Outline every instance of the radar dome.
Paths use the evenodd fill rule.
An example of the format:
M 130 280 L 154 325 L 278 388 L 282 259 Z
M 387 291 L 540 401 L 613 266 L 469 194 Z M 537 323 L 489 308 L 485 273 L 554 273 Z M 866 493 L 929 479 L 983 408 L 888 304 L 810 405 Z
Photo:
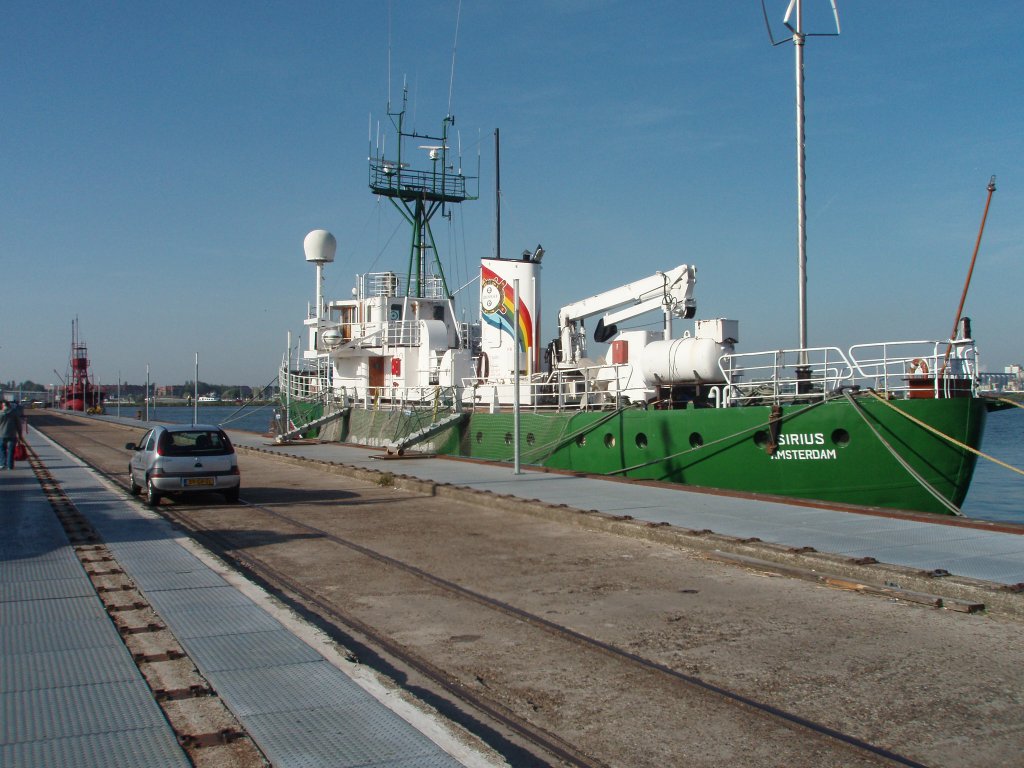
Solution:
M 333 262 L 337 245 L 336 238 L 328 231 L 321 229 L 310 231 L 305 237 L 303 245 L 305 254 L 305 258 L 307 262 L 322 263 Z

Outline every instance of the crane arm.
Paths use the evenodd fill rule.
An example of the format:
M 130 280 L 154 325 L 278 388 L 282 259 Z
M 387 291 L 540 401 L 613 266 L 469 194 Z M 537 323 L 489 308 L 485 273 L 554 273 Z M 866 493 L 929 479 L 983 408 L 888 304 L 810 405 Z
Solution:
M 577 323 L 588 317 L 603 314 L 599 326 L 606 338 L 614 334 L 614 323 L 641 315 L 652 310 L 664 309 L 667 314 L 685 318 L 694 317 L 696 307 L 693 292 L 696 280 L 696 268 L 685 264 L 664 272 L 658 272 L 653 275 L 581 300 L 562 307 L 559 312 L 559 328 L 563 362 L 577 361 L 585 353 L 585 339 L 577 330 Z

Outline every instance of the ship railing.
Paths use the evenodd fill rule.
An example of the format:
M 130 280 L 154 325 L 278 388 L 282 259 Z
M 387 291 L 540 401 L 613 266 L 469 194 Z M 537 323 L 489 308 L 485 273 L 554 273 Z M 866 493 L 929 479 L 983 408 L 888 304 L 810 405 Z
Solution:
M 394 321 L 387 324 L 383 335 L 383 339 L 386 346 L 399 347 L 418 346 L 420 343 L 420 330 L 418 321 Z
M 393 321 L 384 323 L 361 324 L 355 323 L 347 325 L 347 331 L 353 338 L 345 339 L 334 351 L 349 349 L 363 349 L 387 347 L 399 347 L 418 346 L 420 342 L 420 329 L 418 321 Z
M 340 395 L 342 402 L 354 404 L 358 408 L 377 411 L 422 411 L 425 407 L 446 413 L 460 409 L 459 388 L 450 386 L 428 385 L 411 387 L 379 387 L 375 386 L 342 388 Z
M 849 356 L 855 368 L 855 383 L 873 388 L 890 396 L 917 399 L 963 397 L 975 395 L 979 371 L 977 351 L 972 339 L 938 341 L 930 340 L 883 342 L 855 345 L 849 348 Z
M 523 412 L 538 413 L 552 411 L 575 410 L 587 411 L 606 410 L 627 405 L 626 399 L 614 391 L 614 383 L 619 380 L 619 370 L 627 365 L 602 365 L 580 368 L 556 369 L 550 373 L 518 378 L 520 407 Z M 466 378 L 460 383 L 467 390 L 474 409 L 507 409 L 512 407 L 517 379 L 511 376 L 482 379 Z M 614 375 L 609 378 L 609 370 L 614 370 Z
M 409 296 L 408 289 L 404 279 L 395 272 L 377 272 L 359 275 L 357 279 L 357 291 L 359 300 L 374 297 L 402 297 Z M 439 275 L 424 275 L 422 279 L 422 298 L 440 299 L 445 297 L 444 282 Z
M 413 169 L 399 163 L 378 158 L 371 158 L 369 166 L 369 185 L 374 192 L 392 197 L 410 198 L 423 197 L 432 200 L 441 200 L 457 202 L 468 199 L 466 183 L 467 177 L 451 172 L 441 172 L 436 169 L 428 170 Z
M 727 354 L 720 357 L 719 366 L 725 381 L 719 405 L 723 407 L 791 402 L 808 402 L 830 398 L 840 387 L 852 384 L 853 366 L 847 356 L 838 347 L 817 347 L 813 348 L 776 350 L 761 352 Z
M 289 396 L 294 399 L 307 402 L 319 402 L 331 397 L 332 389 L 332 368 L 328 360 L 319 357 L 315 362 L 311 361 L 297 367 L 289 366 L 288 361 L 283 361 L 279 370 L 278 381 L 280 392 Z

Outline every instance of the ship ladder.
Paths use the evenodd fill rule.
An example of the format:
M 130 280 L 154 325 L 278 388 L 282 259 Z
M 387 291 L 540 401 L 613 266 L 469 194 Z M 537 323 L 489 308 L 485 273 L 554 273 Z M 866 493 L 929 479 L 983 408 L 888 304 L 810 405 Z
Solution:
M 403 454 L 406 448 L 430 437 L 448 427 L 466 418 L 469 414 L 462 412 L 450 414 L 450 415 L 402 438 L 389 443 L 386 448 L 388 454 Z
M 352 410 L 350 406 L 320 417 L 297 427 L 288 430 L 279 435 L 275 438 L 275 442 L 282 443 L 300 435 L 304 432 L 310 429 L 322 426 L 328 423 L 344 416 Z

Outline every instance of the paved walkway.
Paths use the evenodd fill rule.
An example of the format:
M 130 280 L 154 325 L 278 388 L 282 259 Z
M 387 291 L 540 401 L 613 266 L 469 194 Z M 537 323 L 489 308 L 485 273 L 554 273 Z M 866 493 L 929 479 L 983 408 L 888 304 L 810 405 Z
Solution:
M 364 689 L 182 545 L 170 524 L 102 482 L 96 475 L 36 431 L 30 443 L 51 474 L 96 529 L 117 559 L 275 768 L 332 766 L 449 767 L 464 765 Z M 0 680 L 0 763 L 5 768 L 77 767 L 184 768 L 191 765 L 105 611 L 30 467 L 25 464 L 0 474 Z M 466 749 L 452 748 L 475 765 L 484 762 Z

